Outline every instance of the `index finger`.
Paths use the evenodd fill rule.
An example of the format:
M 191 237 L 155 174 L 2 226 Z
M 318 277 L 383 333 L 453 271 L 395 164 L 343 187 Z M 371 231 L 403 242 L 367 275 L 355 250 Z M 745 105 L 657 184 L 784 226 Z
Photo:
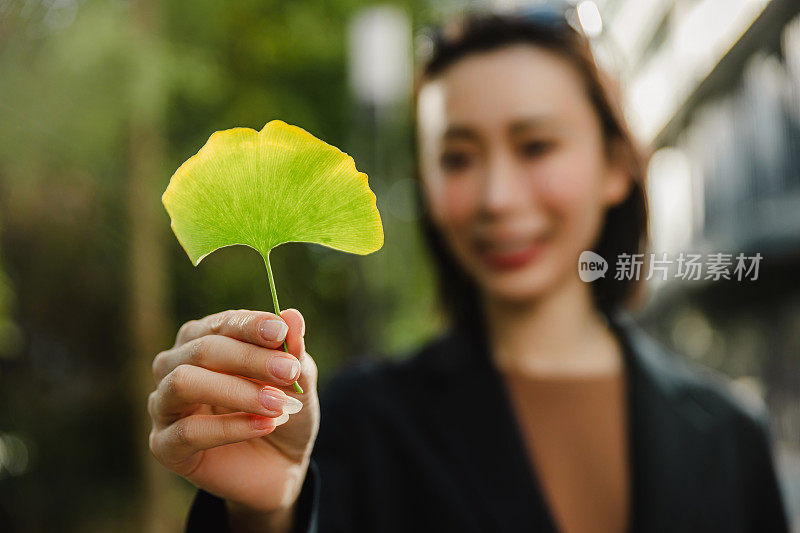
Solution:
M 273 349 L 281 346 L 289 330 L 287 323 L 280 317 L 270 312 L 243 310 L 228 310 L 185 323 L 180 329 L 176 338 L 175 348 L 195 339 L 208 335 L 221 335 L 245 342 Z

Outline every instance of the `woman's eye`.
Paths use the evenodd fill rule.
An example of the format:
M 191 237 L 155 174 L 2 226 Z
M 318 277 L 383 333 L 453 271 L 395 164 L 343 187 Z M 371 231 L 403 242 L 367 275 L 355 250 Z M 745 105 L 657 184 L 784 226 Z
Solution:
M 538 140 L 540 141 L 531 141 L 523 143 L 520 147 L 521 155 L 525 158 L 535 158 L 545 154 L 553 148 L 554 144 L 552 141 Z
M 471 158 L 469 154 L 462 152 L 448 152 L 443 154 L 440 159 L 440 164 L 443 170 L 452 172 L 462 170 L 468 167 L 471 162 Z

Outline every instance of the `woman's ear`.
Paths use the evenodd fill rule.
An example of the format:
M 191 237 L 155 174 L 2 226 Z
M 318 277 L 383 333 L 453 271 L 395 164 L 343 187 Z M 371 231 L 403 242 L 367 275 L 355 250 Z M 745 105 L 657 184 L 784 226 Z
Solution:
M 625 159 L 622 145 L 617 140 L 611 148 L 608 160 L 608 164 L 603 186 L 603 200 L 606 207 L 611 208 L 621 203 L 628 195 L 632 186 L 632 177 L 628 167 L 625 163 Z

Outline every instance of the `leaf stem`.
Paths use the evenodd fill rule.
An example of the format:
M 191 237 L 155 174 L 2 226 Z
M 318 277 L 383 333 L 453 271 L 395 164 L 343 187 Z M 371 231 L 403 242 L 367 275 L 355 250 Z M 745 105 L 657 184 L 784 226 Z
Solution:
M 264 257 L 272 296 L 275 314 L 280 316 L 280 309 L 271 266 L 269 258 L 269 252 Z M 292 385 L 295 392 L 302 394 L 304 391 L 296 380 Z M 286 341 L 284 339 L 283 346 L 284 351 L 288 352 Z

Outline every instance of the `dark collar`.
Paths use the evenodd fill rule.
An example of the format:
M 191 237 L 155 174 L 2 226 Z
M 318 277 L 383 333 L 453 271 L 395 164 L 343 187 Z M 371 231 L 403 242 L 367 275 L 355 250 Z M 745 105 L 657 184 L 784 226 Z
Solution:
M 481 332 L 454 327 L 443 338 L 430 363 L 434 374 L 439 376 L 435 393 L 439 401 L 432 402 L 431 420 L 436 421 L 435 430 L 459 466 L 455 472 L 462 482 L 473 487 L 474 501 L 470 503 L 478 521 L 486 530 L 508 531 L 527 523 L 538 531 L 556 530 L 535 478 L 503 381 L 493 365 L 485 338 Z M 626 369 L 631 476 L 632 531 L 683 531 L 691 529 L 692 517 L 701 488 L 694 480 L 706 466 L 710 449 L 708 436 L 713 422 L 685 396 L 685 384 L 689 377 L 672 354 L 648 336 L 626 312 L 618 311 L 608 315 L 609 323 L 623 345 Z

